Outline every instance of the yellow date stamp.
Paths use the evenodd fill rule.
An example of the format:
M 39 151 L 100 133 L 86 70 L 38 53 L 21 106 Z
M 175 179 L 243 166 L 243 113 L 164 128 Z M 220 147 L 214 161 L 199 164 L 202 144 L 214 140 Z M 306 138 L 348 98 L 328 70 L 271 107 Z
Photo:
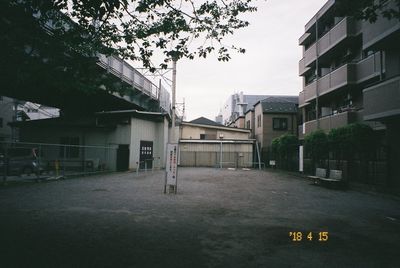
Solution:
M 329 239 L 329 232 L 325 231 L 317 232 L 305 232 L 296 231 L 292 232 L 289 232 L 289 236 L 292 242 L 300 242 L 304 240 L 312 241 L 327 242 Z

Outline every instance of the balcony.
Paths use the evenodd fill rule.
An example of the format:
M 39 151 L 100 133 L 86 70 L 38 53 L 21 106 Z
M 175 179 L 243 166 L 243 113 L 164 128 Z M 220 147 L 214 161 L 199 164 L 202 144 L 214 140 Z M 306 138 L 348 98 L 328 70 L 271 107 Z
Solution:
M 364 102 L 364 120 L 379 120 L 394 116 L 400 116 L 400 75 L 363 90 Z
M 352 36 L 354 36 L 356 33 L 353 21 L 351 18 L 345 18 L 338 23 L 329 31 L 324 35 L 322 36 L 318 42 L 318 49 L 319 55 L 322 55 L 335 46 L 340 42 L 346 38 Z
M 368 48 L 396 31 L 400 30 L 400 25 L 399 20 L 394 18 L 390 20 L 382 17 L 378 17 L 378 18 L 374 23 L 364 22 L 362 28 L 363 48 L 364 50 Z M 394 8 L 394 10 L 398 10 L 395 1 L 388 1 L 388 8 Z
M 318 40 L 318 42 L 309 47 L 304 53 L 304 56 L 302 60 L 305 68 L 317 59 L 317 53 L 319 57 L 320 56 L 329 51 L 329 50 L 348 37 L 356 35 L 356 30 L 354 26 L 353 20 L 350 18 L 344 18 Z M 302 69 L 298 69 L 301 71 Z
M 319 128 L 327 132 L 332 129 L 335 128 L 341 127 L 357 121 L 357 113 L 353 111 L 348 111 L 340 113 L 320 118 L 319 121 Z M 311 121 L 305 122 L 304 126 L 305 130 L 304 131 L 304 135 L 306 135 L 318 129 L 317 126 L 317 120 L 313 120 Z
M 380 53 L 375 53 L 364 59 L 356 63 L 349 63 L 340 67 L 308 85 L 303 89 L 304 102 L 306 102 L 316 98 L 317 87 L 318 85 L 318 90 L 319 96 L 323 95 L 342 87 L 350 84 L 359 83 L 375 77 L 381 75 L 381 62 Z M 302 105 L 299 103 L 300 107 Z
M 305 103 L 305 98 L 304 91 L 301 91 L 299 94 L 299 108 L 303 107 L 304 105 L 305 107 L 306 101 Z
M 334 5 L 335 1 L 336 0 L 328 0 L 324 5 L 317 13 L 317 15 L 316 15 L 312 18 L 310 20 L 305 26 L 305 30 L 306 32 L 309 31 L 311 27 L 315 24 L 318 15 L 318 19 L 319 18 L 322 16 Z
M 381 65 L 381 54 L 382 53 L 378 52 L 374 54 L 373 54 L 357 63 L 356 72 L 356 79 L 357 83 L 360 83 L 375 77 L 381 75 L 382 68 L 384 68 L 385 67 Z
M 311 69 L 308 66 L 307 68 L 305 64 L 305 60 L 304 58 L 300 60 L 299 63 L 299 76 L 301 76 L 309 70 Z
M 308 85 L 304 89 L 304 100 L 309 101 L 317 97 L 317 85 L 318 87 L 318 91 L 320 96 L 328 93 L 336 89 L 347 85 L 355 81 L 355 66 L 352 64 L 346 64 L 326 75 Z

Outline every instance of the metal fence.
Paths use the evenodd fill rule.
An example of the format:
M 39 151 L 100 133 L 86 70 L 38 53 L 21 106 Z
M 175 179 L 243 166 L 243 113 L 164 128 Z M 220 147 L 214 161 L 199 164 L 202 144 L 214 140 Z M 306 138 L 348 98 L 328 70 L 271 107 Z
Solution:
M 0 143 L 0 173 L 4 181 L 11 180 L 40 179 L 44 179 L 54 177 L 64 177 L 116 171 L 117 167 L 117 146 L 85 146 L 69 144 L 23 143 L 25 142 L 9 143 L 3 143 Z
M 340 170 L 343 172 L 343 178 L 349 182 L 359 183 L 377 186 L 389 186 L 389 181 L 388 150 L 386 146 L 381 145 L 371 152 L 367 154 L 355 153 L 351 156 L 339 151 L 340 145 L 327 142 L 317 146 L 324 152 L 316 157 L 313 153 L 305 147 L 303 157 L 303 170 L 305 174 L 314 175 L 316 167 L 320 168 Z M 276 168 L 286 170 L 295 171 L 299 171 L 299 145 L 289 149 L 286 154 L 281 154 L 274 152 L 269 148 L 263 151 L 263 161 L 270 167 L 269 162 L 273 160 Z

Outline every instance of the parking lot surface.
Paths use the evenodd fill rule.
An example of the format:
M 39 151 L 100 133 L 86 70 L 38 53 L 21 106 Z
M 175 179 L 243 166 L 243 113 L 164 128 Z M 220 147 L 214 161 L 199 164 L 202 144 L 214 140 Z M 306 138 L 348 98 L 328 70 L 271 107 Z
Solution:
M 376 194 L 334 190 L 311 185 L 307 180 L 281 172 L 265 171 L 224 170 L 203 168 L 180 168 L 178 183 L 178 194 L 163 194 L 164 173 L 160 171 L 145 174 L 119 173 L 55 181 L 0 187 L 0 267 L 238 267 L 399 267 L 400 237 L 400 202 L 398 198 Z

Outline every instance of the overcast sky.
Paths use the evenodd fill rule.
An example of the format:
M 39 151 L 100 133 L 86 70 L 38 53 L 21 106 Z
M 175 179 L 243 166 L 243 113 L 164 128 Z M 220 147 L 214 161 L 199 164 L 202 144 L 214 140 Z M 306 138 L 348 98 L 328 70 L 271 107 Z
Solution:
M 297 95 L 301 90 L 302 84 L 301 79 L 298 75 L 298 63 L 301 58 L 302 50 L 298 43 L 298 39 L 304 32 L 304 26 L 326 1 L 322 0 L 308 0 L 304 1 L 290 0 L 260 0 L 256 1 L 258 12 L 249 14 L 248 19 L 251 25 L 237 33 L 227 42 L 246 49 L 246 54 L 233 53 L 230 62 L 217 62 L 216 57 L 207 59 L 183 60 L 179 61 L 177 67 L 177 102 L 181 102 L 185 97 L 186 107 L 186 117 L 187 121 L 203 116 L 214 120 L 220 109 L 230 95 L 236 92 L 242 91 L 246 94 L 266 94 Z

